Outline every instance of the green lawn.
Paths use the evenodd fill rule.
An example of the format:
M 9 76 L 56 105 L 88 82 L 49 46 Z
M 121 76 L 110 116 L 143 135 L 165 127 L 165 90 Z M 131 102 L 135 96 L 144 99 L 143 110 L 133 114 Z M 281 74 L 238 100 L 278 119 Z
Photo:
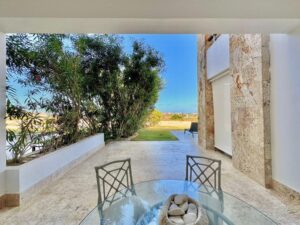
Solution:
M 138 135 L 136 137 L 131 140 L 134 141 L 171 141 L 178 140 L 176 136 L 173 135 L 170 131 L 170 130 L 155 128 L 146 128 L 138 131 Z

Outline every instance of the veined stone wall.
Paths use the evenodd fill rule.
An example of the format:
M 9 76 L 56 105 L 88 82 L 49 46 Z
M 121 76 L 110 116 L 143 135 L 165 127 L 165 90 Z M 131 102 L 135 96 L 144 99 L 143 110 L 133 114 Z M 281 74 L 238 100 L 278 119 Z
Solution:
M 234 166 L 261 184 L 267 187 L 271 186 L 272 179 L 271 164 L 271 143 L 270 139 L 271 135 L 270 124 L 270 74 L 269 70 L 270 66 L 269 49 L 269 36 L 258 34 L 248 34 L 244 35 L 231 35 L 230 40 L 230 55 L 231 71 L 233 79 L 233 83 L 231 89 L 232 142 L 233 148 L 233 155 L 232 157 Z
M 231 88 L 231 106 L 232 140 L 232 158 L 234 166 L 262 185 L 270 188 L 272 184 L 271 149 L 270 107 L 270 70 L 269 35 L 253 34 L 238 35 L 234 34 L 230 36 L 230 70 L 233 80 Z M 205 35 L 199 35 L 198 40 L 198 103 L 199 119 L 199 144 L 203 150 L 214 149 L 214 121 L 213 104 L 212 87 L 207 78 L 206 63 L 207 65 L 206 51 L 213 42 L 208 42 Z
M 214 149 L 214 133 L 213 100 L 212 87 L 211 83 L 207 80 L 206 59 L 206 48 L 207 50 L 206 41 L 206 35 L 198 35 L 198 65 L 198 139 L 200 147 L 204 150 Z

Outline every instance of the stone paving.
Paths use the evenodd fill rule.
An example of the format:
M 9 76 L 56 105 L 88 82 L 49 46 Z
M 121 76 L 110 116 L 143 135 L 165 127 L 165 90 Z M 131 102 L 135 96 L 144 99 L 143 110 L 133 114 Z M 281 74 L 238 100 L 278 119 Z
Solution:
M 5 209 L 0 211 L 0 225 L 39 225 L 43 224 L 56 225 L 76 225 L 96 206 L 97 198 L 97 191 L 94 167 L 101 164 L 118 159 L 124 159 L 130 157 L 132 160 L 132 165 L 134 181 L 136 183 L 143 181 L 155 179 L 184 179 L 185 175 L 185 154 L 204 155 L 220 159 L 222 160 L 222 186 L 223 190 L 230 193 L 254 206 L 283 225 L 300 225 L 300 204 L 286 204 L 278 198 L 273 191 L 265 189 L 243 174 L 232 167 L 231 159 L 223 154 L 213 151 L 201 152 L 196 143 L 197 138 L 193 138 L 189 135 L 183 135 L 183 132 L 178 131 L 173 133 L 179 138 L 179 141 L 157 142 L 139 142 L 123 141 L 111 143 L 88 159 L 65 174 L 60 178 L 50 184 L 45 188 L 41 190 L 31 199 L 23 204 L 19 207 Z

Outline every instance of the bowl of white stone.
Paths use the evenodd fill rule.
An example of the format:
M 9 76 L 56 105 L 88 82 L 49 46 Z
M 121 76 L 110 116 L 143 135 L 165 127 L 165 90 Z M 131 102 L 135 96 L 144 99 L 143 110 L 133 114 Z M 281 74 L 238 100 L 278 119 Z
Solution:
M 164 204 L 160 212 L 160 215 L 158 221 L 158 225 L 208 225 L 209 223 L 207 216 L 204 210 L 198 202 L 186 195 L 182 194 L 172 194 L 167 200 Z

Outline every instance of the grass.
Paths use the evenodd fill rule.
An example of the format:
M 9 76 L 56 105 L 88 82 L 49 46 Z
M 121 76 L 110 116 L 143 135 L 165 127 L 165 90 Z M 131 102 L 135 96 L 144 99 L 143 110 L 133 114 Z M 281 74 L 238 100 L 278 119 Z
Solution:
M 131 139 L 133 141 L 171 141 L 178 140 L 176 136 L 175 136 L 170 132 L 173 130 L 179 130 L 183 131 L 185 129 L 189 128 L 190 126 L 191 121 L 175 121 L 169 120 L 167 121 L 162 121 L 154 127 L 150 127 L 139 130 L 137 136 Z
M 144 128 L 139 131 L 137 136 L 132 139 L 132 141 L 173 141 L 178 140 L 176 136 L 173 135 L 170 131 L 170 130 L 158 128 Z

